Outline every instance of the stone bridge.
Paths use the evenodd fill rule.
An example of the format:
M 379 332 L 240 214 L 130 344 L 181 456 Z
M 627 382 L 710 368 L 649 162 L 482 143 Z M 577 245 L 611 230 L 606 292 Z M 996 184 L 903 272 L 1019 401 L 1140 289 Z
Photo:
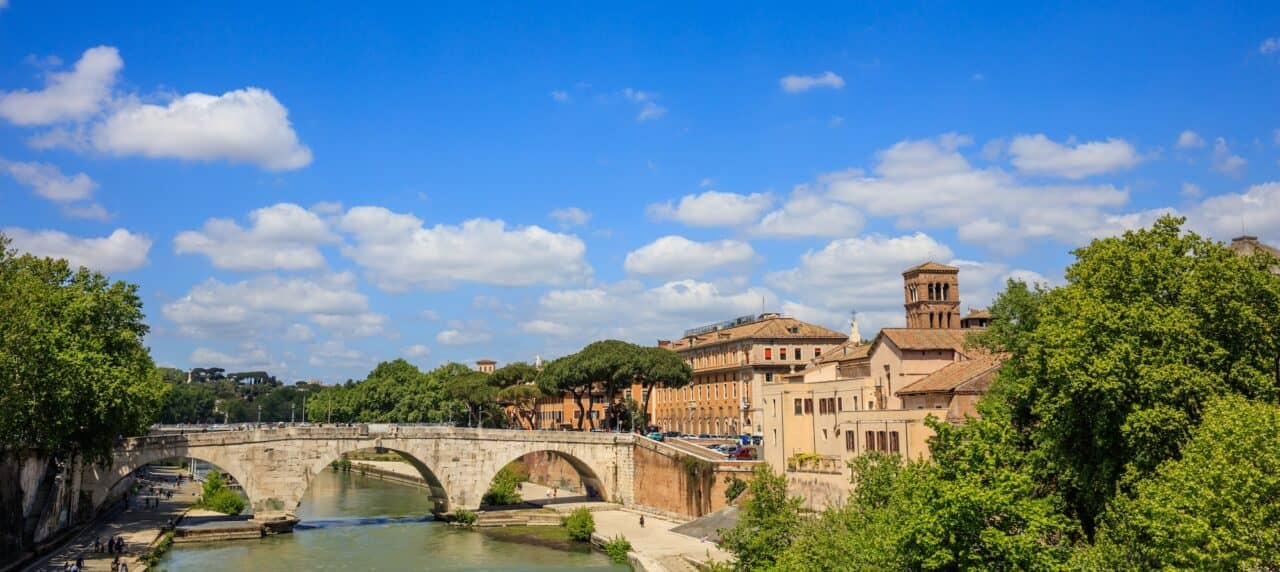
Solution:
M 494 476 L 505 465 L 528 453 L 551 451 L 569 462 L 578 472 L 587 488 L 603 499 L 628 505 L 634 504 L 634 434 L 480 429 L 432 426 L 364 425 L 352 427 L 297 427 L 175 434 L 157 434 L 125 440 L 118 448 L 111 467 L 87 467 L 82 490 L 89 494 L 95 508 L 119 493 L 125 478 L 144 465 L 171 458 L 193 458 L 214 464 L 240 482 L 257 518 L 265 519 L 295 511 L 314 477 L 347 452 L 378 447 L 402 453 L 421 473 L 429 486 L 437 514 L 478 507 Z

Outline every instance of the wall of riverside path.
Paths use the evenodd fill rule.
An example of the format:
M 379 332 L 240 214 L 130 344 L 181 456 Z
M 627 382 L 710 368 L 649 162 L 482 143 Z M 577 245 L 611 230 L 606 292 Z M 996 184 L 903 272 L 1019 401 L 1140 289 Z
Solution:
M 684 459 L 690 455 L 667 445 L 643 438 L 638 438 L 633 455 L 635 470 L 634 483 L 635 507 L 680 519 L 696 518 L 726 507 L 725 491 L 729 486 L 725 481 L 726 477 L 736 477 L 749 482 L 755 467 L 763 461 L 736 461 L 720 460 L 713 457 L 699 457 L 698 465 L 709 467 L 709 471 L 690 471 Z
M 4 569 L 6 563 L 13 563 L 41 552 L 58 542 L 78 525 L 87 522 L 94 514 L 89 496 L 80 494 L 83 463 L 78 460 L 67 463 L 60 463 L 50 457 L 27 451 L 0 451 L 0 569 Z M 126 486 L 132 481 L 127 479 L 120 486 Z

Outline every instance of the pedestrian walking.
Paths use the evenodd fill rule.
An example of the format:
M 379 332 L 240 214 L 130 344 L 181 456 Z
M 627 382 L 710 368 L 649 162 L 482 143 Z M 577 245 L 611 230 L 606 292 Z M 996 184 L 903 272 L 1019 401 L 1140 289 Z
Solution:
M 642 529 L 645 525 L 645 519 L 644 515 L 640 515 L 639 520 L 639 524 Z

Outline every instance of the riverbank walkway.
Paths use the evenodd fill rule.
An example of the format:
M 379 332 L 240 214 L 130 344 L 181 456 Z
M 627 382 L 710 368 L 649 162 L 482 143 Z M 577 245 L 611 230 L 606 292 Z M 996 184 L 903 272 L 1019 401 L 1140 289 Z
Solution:
M 124 537 L 126 547 L 120 561 L 127 563 L 130 571 L 139 571 L 145 568 L 138 560 L 148 549 L 170 519 L 177 521 L 200 494 L 200 485 L 185 477 L 181 486 L 176 485 L 180 469 L 168 467 L 150 467 L 149 478 L 139 478 L 137 482 L 145 487 L 155 486 L 175 492 L 169 500 L 160 495 L 131 495 L 128 509 L 88 527 L 63 547 L 28 567 L 27 571 L 64 571 L 67 563 L 84 558 L 84 571 L 109 571 L 114 557 L 105 552 L 94 552 L 93 545 L 95 538 L 103 540 L 117 536 Z M 143 498 L 159 499 L 152 508 L 143 508 Z
M 631 543 L 635 552 L 657 563 L 670 572 L 680 572 L 697 570 L 684 559 L 689 558 L 700 562 L 732 560 L 732 555 L 711 542 L 672 531 L 680 523 L 644 512 L 645 526 L 641 528 L 639 520 L 642 513 L 623 508 L 616 504 L 591 501 L 578 492 L 556 488 L 554 498 L 547 494 L 551 488 L 527 481 L 521 485 L 520 495 L 530 504 L 550 509 L 564 515 L 579 507 L 586 507 L 591 510 L 596 523 L 596 534 L 607 539 L 621 534 Z M 383 470 L 416 477 L 420 475 L 412 465 L 396 461 L 355 461 Z

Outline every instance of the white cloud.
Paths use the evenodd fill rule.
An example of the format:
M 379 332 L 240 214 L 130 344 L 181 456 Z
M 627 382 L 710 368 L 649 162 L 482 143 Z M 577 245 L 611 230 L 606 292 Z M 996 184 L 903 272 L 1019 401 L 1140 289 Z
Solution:
M 124 65 L 116 48 L 108 46 L 98 46 L 85 51 L 72 70 L 47 74 L 44 88 L 38 91 L 19 90 L 0 93 L 0 116 L 12 123 L 25 126 L 44 125 L 66 121 L 83 120 L 98 112 L 109 98 L 118 72 Z
M 346 347 L 342 340 L 329 340 L 322 343 L 314 345 L 309 348 L 308 364 L 317 367 L 343 367 L 350 368 L 371 365 L 373 360 L 364 353 L 358 350 Z
M 832 237 L 853 235 L 860 231 L 864 222 L 862 215 L 855 209 L 801 187 L 793 192 L 781 209 L 768 213 L 758 224 L 754 230 L 755 234 L 762 236 L 783 237 L 810 237 L 815 236 Z
M 583 289 L 550 291 L 539 299 L 536 319 L 521 326 L 526 331 L 541 329 L 561 336 L 564 351 L 572 351 L 576 346 L 594 339 L 613 338 L 632 340 L 637 343 L 652 344 L 655 339 L 678 337 L 684 329 L 706 323 L 760 312 L 762 307 L 777 308 L 778 299 L 770 290 L 725 283 L 721 284 L 692 280 L 679 280 L 648 289 L 633 280 Z
M 82 172 L 72 176 L 64 175 L 55 165 L 35 162 L 14 162 L 0 159 L 0 167 L 19 183 L 30 188 L 43 198 L 60 203 L 88 200 L 99 185 Z
M 1216 139 L 1213 152 L 1213 168 L 1218 171 L 1231 176 L 1238 176 L 1246 165 L 1248 161 L 1237 155 L 1232 154 L 1226 142 L 1222 137 Z
M 199 347 L 190 354 L 188 360 L 190 367 L 218 367 L 233 371 L 268 371 L 278 376 L 282 374 L 288 370 L 287 365 L 273 359 L 267 350 L 256 342 L 247 341 L 240 344 L 234 352 L 230 353 L 203 347 Z
M 929 260 L 946 261 L 952 257 L 952 251 L 948 246 L 923 233 L 895 237 L 875 235 L 834 240 L 821 249 L 805 252 L 798 267 L 768 274 L 765 279 L 768 284 L 786 292 L 797 294 L 806 302 L 828 310 L 853 307 L 859 309 L 880 309 L 902 303 L 901 272 L 909 267 Z
M 801 93 L 812 89 L 821 87 L 839 89 L 844 87 L 845 83 L 842 77 L 831 71 L 825 71 L 823 74 L 809 76 L 797 75 L 789 75 L 784 77 L 779 80 L 779 84 L 783 90 L 789 93 Z
M 55 230 L 32 231 L 20 228 L 11 227 L 3 229 L 3 233 L 12 240 L 12 248 L 40 256 L 66 259 L 74 267 L 85 266 L 104 273 L 125 272 L 145 266 L 148 262 L 147 255 L 152 242 L 147 236 L 132 233 L 124 229 L 117 229 L 107 236 L 100 238 L 80 238 Z
M 1180 149 L 1198 148 L 1206 145 L 1204 140 L 1197 132 L 1190 130 L 1184 130 L 1179 136 L 1176 143 L 1176 147 Z
M 748 243 L 736 240 L 723 240 L 703 242 L 695 242 L 678 235 L 667 235 L 627 254 L 623 267 L 628 273 L 645 276 L 688 277 L 698 276 L 719 269 L 745 266 L 755 259 L 756 253 Z
M 338 228 L 353 235 L 354 244 L 342 247 L 343 253 L 365 269 L 382 288 L 401 289 L 411 286 L 433 289 L 447 288 L 460 281 L 509 286 L 524 286 L 540 284 L 565 284 L 583 280 L 592 272 L 584 257 L 586 245 L 576 236 L 552 232 L 537 226 L 508 228 L 502 220 L 472 219 L 457 226 L 440 224 L 426 229 L 422 220 L 412 215 L 395 213 L 382 207 L 354 207 L 339 220 Z
M 549 216 L 558 222 L 563 227 L 581 226 L 587 224 L 592 217 L 591 213 L 577 207 L 570 207 L 568 208 L 557 208 L 550 212 Z
M 831 128 L 835 128 L 841 126 L 845 122 L 845 118 L 843 116 L 835 115 L 830 117 L 827 123 L 827 127 Z
M 193 287 L 186 295 L 163 306 L 162 313 L 167 319 L 178 325 L 180 333 L 195 336 L 244 337 L 283 326 L 286 318 L 307 317 L 314 324 L 338 334 L 362 336 L 380 334 L 387 317 L 369 312 L 367 297 L 356 290 L 356 279 L 351 273 L 338 273 L 310 279 L 299 278 L 285 279 L 270 275 L 233 283 L 224 283 L 215 279 L 209 279 Z
M 216 95 L 191 93 L 174 98 L 165 106 L 133 102 L 115 111 L 92 129 L 91 138 L 94 149 L 120 156 L 137 155 L 153 158 L 171 158 L 208 161 L 219 160 L 255 164 L 272 171 L 292 170 L 307 166 L 312 161 L 312 152 L 300 142 L 288 118 L 288 110 L 267 90 L 251 87 Z
M 1114 224 L 1110 210 L 1126 205 L 1129 192 L 1104 184 L 1026 184 L 998 167 L 973 168 L 959 151 L 970 139 L 962 135 L 946 134 L 935 139 L 902 141 L 879 153 L 873 176 L 865 176 L 856 169 L 821 176 L 811 190 L 873 217 L 892 217 L 901 228 L 955 228 L 960 239 L 1010 250 L 1025 244 L 1025 239 L 1050 238 L 1080 245 Z
M 488 331 L 483 323 L 474 321 L 464 323 L 454 322 L 450 324 L 450 328 L 437 333 L 435 338 L 437 343 L 450 346 L 471 345 L 486 343 L 493 340 L 493 335 Z
M 72 218 L 96 220 L 104 222 L 109 220 L 113 217 L 102 205 L 95 203 L 83 203 L 79 204 L 74 204 L 64 205 L 59 209 L 62 214 Z
M 337 238 L 328 230 L 326 222 L 316 214 L 292 203 L 280 203 L 269 207 L 259 208 L 249 213 L 250 225 L 246 229 L 231 219 L 219 218 L 207 219 L 201 230 L 180 232 L 174 239 L 175 251 L 180 254 L 204 254 L 215 267 L 234 270 L 292 270 L 320 268 L 325 266 L 325 258 L 318 248 L 320 244 L 336 242 Z
M 1223 240 L 1244 234 L 1258 235 L 1265 243 L 1280 244 L 1280 182 L 1269 182 L 1250 186 L 1244 193 L 1229 193 L 1207 198 L 1189 216 L 1191 223 L 1207 229 L 1215 236 Z
M 311 328 L 304 324 L 299 324 L 295 323 L 290 325 L 285 331 L 283 337 L 286 341 L 299 342 L 307 342 L 313 340 L 315 336 L 314 332 Z
M 440 319 L 439 313 L 434 310 L 427 309 L 420 312 L 419 315 L 422 319 L 429 321 L 435 321 Z
M 411 359 L 419 359 L 428 356 L 430 353 L 430 348 L 423 344 L 414 344 L 401 349 L 402 354 Z
M 521 331 L 532 334 L 560 337 L 564 337 L 572 335 L 575 330 L 570 326 L 556 322 L 545 320 L 530 320 L 520 324 Z
M 1184 182 L 1181 186 L 1181 194 L 1186 197 L 1193 198 L 1198 198 L 1202 193 L 1202 189 L 1194 183 Z
M 666 108 L 656 103 L 656 95 L 652 93 L 626 88 L 622 92 L 623 96 L 628 100 L 641 106 L 636 119 L 639 122 L 658 119 L 664 116 L 668 112 Z
M 570 103 L 572 99 L 568 92 L 561 90 L 553 90 L 550 94 L 553 100 L 559 103 Z
M 1012 157 L 1011 163 L 1021 171 L 1030 174 L 1049 175 L 1075 179 L 1132 168 L 1141 160 L 1132 145 L 1122 139 L 1112 138 L 1107 140 L 1065 145 L 1052 141 L 1042 134 L 1028 136 L 1019 136 L 1013 139 L 1008 149 Z
M 1280 52 L 1280 37 L 1272 37 L 1264 40 L 1259 46 L 1259 52 L 1265 55 Z
M 649 216 L 659 220 L 672 220 L 691 226 L 705 227 L 722 226 L 742 226 L 756 221 L 773 203 L 773 197 L 767 193 L 757 193 L 746 195 L 709 190 L 702 193 L 686 195 L 676 205 L 669 201 L 662 204 L 653 204 L 648 207 Z

